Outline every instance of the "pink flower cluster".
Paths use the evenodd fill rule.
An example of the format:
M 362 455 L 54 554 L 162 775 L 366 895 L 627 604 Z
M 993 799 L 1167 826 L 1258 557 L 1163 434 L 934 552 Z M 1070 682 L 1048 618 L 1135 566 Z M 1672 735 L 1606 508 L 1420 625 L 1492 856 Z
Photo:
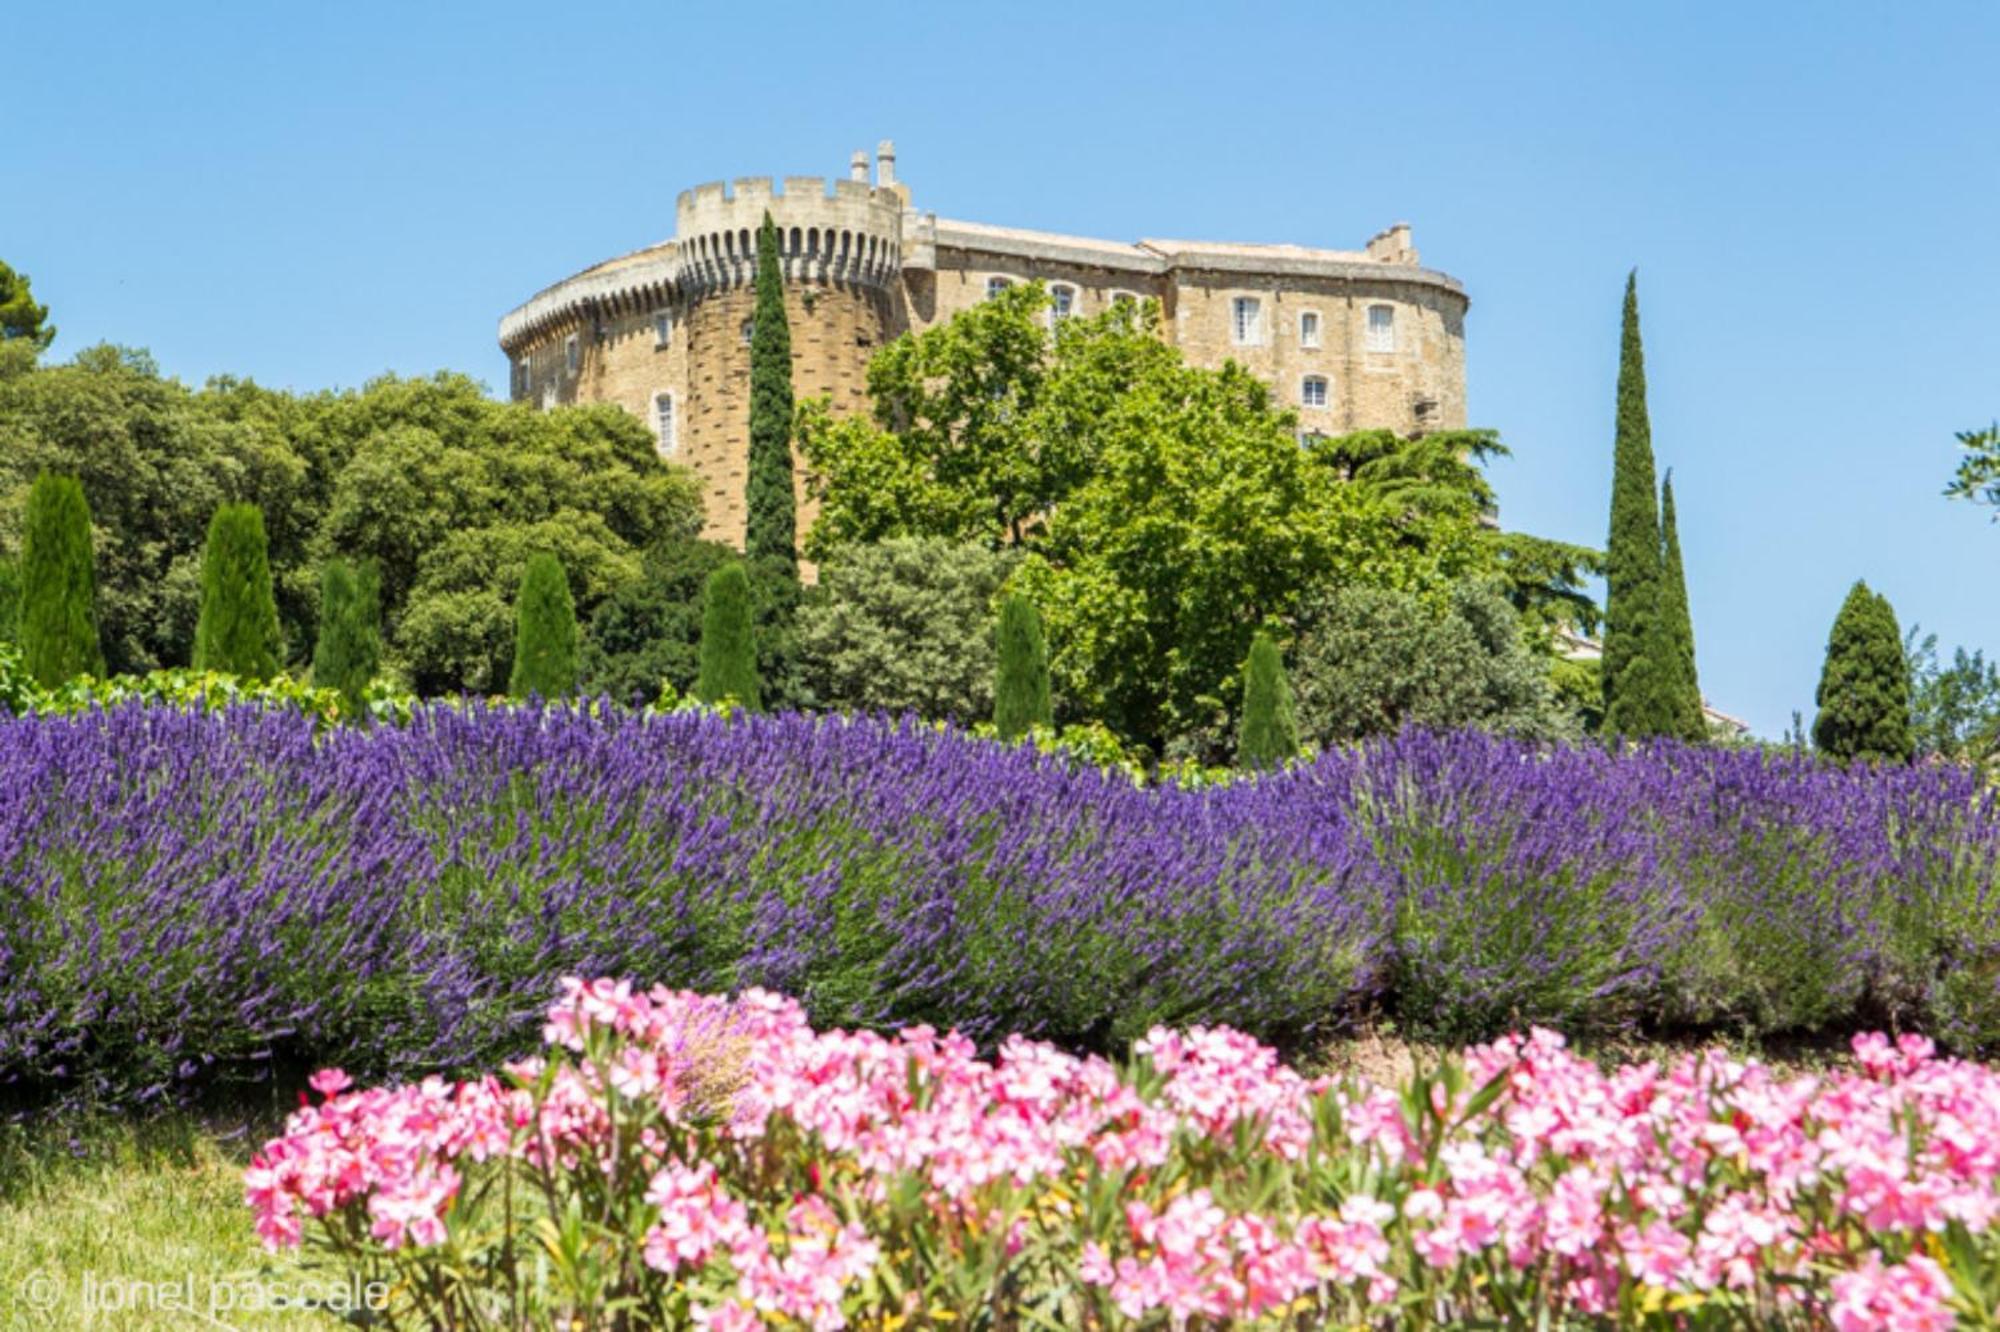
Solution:
M 473 1232 L 459 1211 L 468 1178 L 510 1162 L 537 1175 L 520 1206 L 545 1208 L 568 1192 L 629 1188 L 645 1228 L 627 1237 L 648 1287 L 622 1296 L 706 1328 L 889 1326 L 918 1313 L 942 1323 L 1011 1300 L 1060 1325 L 1083 1327 L 1390 1321 L 1399 1309 L 1486 1320 L 1547 1309 L 1556 1323 L 1668 1318 L 1710 1305 L 1844 1331 L 1948 1328 L 2000 1270 L 1992 1237 L 2000 1163 L 2000 1074 L 1936 1055 L 1925 1040 L 1860 1037 L 1854 1069 L 1790 1078 L 1716 1052 L 1601 1070 L 1545 1031 L 1504 1039 L 1400 1087 L 1301 1077 L 1258 1043 L 1230 1030 L 1153 1031 L 1128 1070 L 1015 1037 L 987 1061 L 956 1034 L 815 1032 L 792 1001 L 756 991 L 731 999 L 571 981 L 545 1028 L 551 1056 L 474 1082 L 353 1091 L 334 1073 L 248 1170 L 247 1195 L 267 1245 L 298 1244 L 308 1222 L 351 1236 L 360 1220 L 378 1253 L 413 1263 Z

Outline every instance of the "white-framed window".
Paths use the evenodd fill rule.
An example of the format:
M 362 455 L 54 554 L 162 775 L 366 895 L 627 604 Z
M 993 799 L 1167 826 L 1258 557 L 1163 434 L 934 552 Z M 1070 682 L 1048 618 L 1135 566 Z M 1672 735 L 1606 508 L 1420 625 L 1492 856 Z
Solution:
M 1326 377 L 1318 375 L 1308 375 L 1301 380 L 1300 397 L 1300 405 L 1305 408 L 1325 408 L 1328 404 L 1328 381 Z
M 655 349 L 665 349 L 670 345 L 673 327 L 673 319 L 670 313 L 663 311 L 654 315 Z
M 1058 283 L 1050 285 L 1049 292 L 1052 302 L 1050 315 L 1052 323 L 1068 318 L 1076 311 L 1077 289 L 1069 284 Z
M 654 419 L 659 454 L 670 457 L 676 450 L 677 442 L 674 398 L 672 392 L 660 391 L 653 396 Z
M 1258 345 L 1262 342 L 1261 317 L 1261 304 L 1258 298 L 1240 296 L 1232 299 L 1232 340 L 1238 345 Z
M 1370 352 L 1393 353 L 1396 349 L 1395 313 L 1392 306 L 1384 304 L 1375 304 L 1367 307 L 1366 350 Z
M 986 280 L 985 289 L 986 299 L 993 299 L 1001 293 L 1014 285 L 1013 279 L 1002 276 L 991 276 Z
M 564 349 L 566 373 L 572 376 L 576 375 L 580 369 L 580 341 L 577 335 L 571 335 L 565 340 Z
M 742 343 L 747 346 L 753 343 L 755 327 L 755 319 L 745 319 L 741 325 L 740 334 Z
M 1299 317 L 1299 343 L 1302 348 L 1315 349 L 1321 347 L 1321 318 L 1319 312 L 1315 310 L 1302 311 Z

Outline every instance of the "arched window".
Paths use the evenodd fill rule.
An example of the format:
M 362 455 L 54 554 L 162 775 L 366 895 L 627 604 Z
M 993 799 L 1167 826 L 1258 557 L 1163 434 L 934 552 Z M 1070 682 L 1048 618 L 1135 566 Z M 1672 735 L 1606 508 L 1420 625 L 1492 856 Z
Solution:
M 1370 352 L 1391 353 L 1396 351 L 1395 311 L 1391 305 L 1375 304 L 1367 307 L 1366 350 Z
M 1299 317 L 1299 343 L 1302 348 L 1315 349 L 1321 347 L 1321 321 L 1319 312 L 1315 310 L 1302 311 Z
M 1013 279 L 1003 276 L 992 276 L 987 279 L 985 287 L 986 298 L 990 300 L 1014 285 Z
M 674 400 L 671 392 L 662 391 L 655 394 L 653 401 L 658 452 L 663 456 L 673 456 L 677 446 Z
M 1328 405 L 1328 381 L 1326 377 L 1318 375 L 1308 375 L 1301 380 L 1300 405 L 1305 408 L 1322 409 Z

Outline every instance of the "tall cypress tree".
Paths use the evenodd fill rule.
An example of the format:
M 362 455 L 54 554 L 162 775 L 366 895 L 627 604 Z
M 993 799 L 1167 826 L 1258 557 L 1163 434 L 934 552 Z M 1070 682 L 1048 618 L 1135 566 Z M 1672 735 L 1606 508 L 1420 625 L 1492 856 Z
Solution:
M 1672 633 L 1678 724 L 1675 731 L 1690 742 L 1707 739 L 1707 727 L 1695 658 L 1695 647 L 1681 551 L 1678 539 L 1675 502 L 1670 468 L 1662 485 L 1663 569 L 1661 595 L 1663 617 Z
M 757 670 L 753 599 L 748 573 L 741 562 L 732 561 L 716 569 L 706 581 L 700 648 L 700 663 L 695 695 L 702 701 L 714 705 L 729 700 L 752 712 L 761 710 L 761 688 Z
M 252 682 L 269 680 L 280 670 L 282 641 L 269 562 L 267 537 L 261 509 L 253 503 L 220 505 L 211 519 L 202 569 L 202 595 L 193 656 L 194 669 L 224 672 Z
M 1663 555 L 1634 271 L 1628 278 L 1623 309 L 1610 526 L 1607 548 L 1607 590 L 1602 671 L 1607 734 L 1641 738 L 1680 731 L 1672 653 L 1673 635 L 1660 609 Z
M 1036 726 L 1049 727 L 1053 722 L 1049 672 L 1039 611 L 1024 595 L 1010 594 L 1002 603 L 996 628 L 997 658 L 994 723 L 1002 741 L 1016 741 Z
M 571 694 L 577 686 L 578 632 L 573 599 L 563 566 L 555 555 L 544 552 L 530 557 L 525 568 L 516 601 L 516 645 L 508 692 L 515 698 L 557 699 Z
M 1911 688 L 1909 664 L 1894 611 L 1885 598 L 1871 591 L 1862 580 L 1852 587 L 1833 626 L 1816 698 L 1819 710 L 1813 725 L 1813 743 L 1820 752 L 1842 762 L 1854 760 L 1909 762 L 1915 749 L 1911 723 Z
M 1292 696 L 1277 647 L 1267 634 L 1260 631 L 1254 636 L 1245 666 L 1244 697 L 1236 757 L 1240 767 L 1261 769 L 1279 766 L 1299 754 L 1298 732 Z
M 745 551 L 751 560 L 778 559 L 796 577 L 797 527 L 791 449 L 794 407 L 790 337 L 779 264 L 777 228 L 767 212 L 758 234 L 755 309 L 751 349 L 751 405 L 746 504 L 747 512 Z
M 322 570 L 319 629 L 313 664 L 313 681 L 316 687 L 336 689 L 341 694 L 343 716 L 356 720 L 366 720 L 366 691 L 380 664 L 379 591 L 369 569 L 357 571 L 347 560 L 330 559 Z
M 19 574 L 20 587 L 19 638 L 27 671 L 40 685 L 53 688 L 81 674 L 101 675 L 106 670 L 96 625 L 94 556 L 91 541 L 91 515 L 80 483 L 76 478 L 43 473 L 32 484 L 26 508 Z

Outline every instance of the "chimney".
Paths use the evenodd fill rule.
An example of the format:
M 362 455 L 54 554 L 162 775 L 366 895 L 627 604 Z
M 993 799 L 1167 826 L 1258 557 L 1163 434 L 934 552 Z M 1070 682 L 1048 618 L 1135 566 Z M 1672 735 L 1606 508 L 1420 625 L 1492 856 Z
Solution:
M 895 149 L 893 141 L 889 139 L 883 139 L 878 144 L 876 153 L 877 163 L 877 187 L 891 187 L 896 183 L 895 174 Z
M 851 155 L 850 170 L 850 178 L 855 181 L 866 182 L 868 178 L 868 161 L 866 152 L 862 150 L 857 150 Z

